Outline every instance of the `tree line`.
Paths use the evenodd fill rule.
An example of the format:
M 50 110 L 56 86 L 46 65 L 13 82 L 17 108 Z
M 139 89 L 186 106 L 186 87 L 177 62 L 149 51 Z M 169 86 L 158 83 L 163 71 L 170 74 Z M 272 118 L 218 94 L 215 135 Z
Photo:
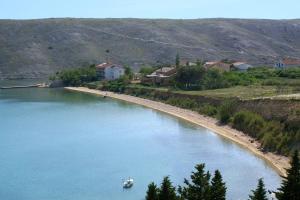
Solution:
M 190 180 L 186 179 L 184 181 L 184 185 L 182 186 L 175 187 L 168 176 L 164 177 L 159 187 L 153 182 L 148 185 L 148 187 L 145 198 L 147 200 L 226 200 L 226 195 L 227 189 L 226 184 L 223 179 L 221 174 L 217 169 L 214 173 L 214 176 L 211 178 L 210 172 L 205 170 L 205 164 L 200 164 L 195 166 L 195 171 L 193 171 L 190 177 Z M 300 167 L 299 156 L 298 151 L 295 151 L 290 162 L 291 166 L 287 171 L 287 175 L 283 179 L 280 188 L 274 192 L 278 200 L 300 200 Z M 251 191 L 248 200 L 268 200 L 267 191 L 264 184 L 263 179 L 259 179 L 258 182 L 257 188 Z
M 286 85 L 291 84 L 283 78 L 289 79 L 298 79 L 300 76 L 300 68 L 276 69 L 266 67 L 262 67 L 252 68 L 245 72 L 233 71 L 224 71 L 217 69 L 206 69 L 201 65 L 189 66 L 179 66 L 175 75 L 173 83 L 170 87 L 178 88 L 184 90 L 202 90 L 213 89 L 226 88 L 234 86 L 246 86 L 255 84 L 274 85 L 279 85 L 283 83 Z M 300 85 L 297 81 L 295 87 Z M 282 78 L 279 82 L 278 78 Z
M 96 68 L 95 65 L 89 65 L 91 66 L 73 69 L 69 69 L 63 70 L 50 77 L 49 79 L 53 81 L 55 80 L 59 80 L 63 82 L 65 86 L 80 86 L 86 83 L 92 82 L 97 80 Z

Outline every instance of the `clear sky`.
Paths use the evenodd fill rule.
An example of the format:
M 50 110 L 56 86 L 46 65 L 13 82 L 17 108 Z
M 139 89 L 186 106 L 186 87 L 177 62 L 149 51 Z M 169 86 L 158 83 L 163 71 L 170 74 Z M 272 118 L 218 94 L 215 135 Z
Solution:
M 128 17 L 133 18 L 175 18 L 179 19 L 210 18 L 215 18 L 219 17 L 226 18 L 256 18 L 279 19 L 283 19 L 300 18 L 300 0 L 0 0 L 0 19 L 28 19 L 60 17 L 93 18 L 124 18 Z

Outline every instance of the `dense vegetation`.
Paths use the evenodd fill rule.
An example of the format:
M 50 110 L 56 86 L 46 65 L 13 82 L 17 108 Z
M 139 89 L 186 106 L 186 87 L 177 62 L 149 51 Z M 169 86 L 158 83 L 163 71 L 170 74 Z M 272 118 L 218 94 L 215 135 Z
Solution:
M 186 90 L 201 90 L 212 89 L 225 88 L 239 85 L 244 86 L 256 84 L 269 85 L 286 85 L 298 86 L 300 91 L 300 80 L 296 80 L 300 78 L 300 68 L 277 69 L 264 67 L 254 68 L 250 69 L 246 72 L 232 71 L 225 72 L 217 69 L 210 69 L 206 70 L 200 65 L 195 66 L 180 66 L 177 71 L 176 75 L 174 79 L 174 84 L 170 87 Z M 291 81 L 290 79 L 294 79 L 296 81 Z
M 264 119 L 259 115 L 255 113 L 248 111 L 240 111 L 235 113 L 232 119 L 232 123 L 233 127 L 244 132 L 248 134 L 254 138 L 256 138 L 260 140 L 264 149 L 270 151 L 275 151 L 282 154 L 287 154 L 294 148 L 299 148 L 295 146 L 300 143 L 300 130 L 298 127 L 293 130 L 288 130 L 287 124 L 282 123 L 274 121 L 268 121 Z
M 65 70 L 56 74 L 55 78 L 63 81 L 66 86 L 77 86 L 84 85 L 94 89 L 107 90 L 122 93 L 124 92 L 133 95 L 140 96 L 157 100 L 179 107 L 193 110 L 205 115 L 218 118 L 222 124 L 228 124 L 241 131 L 260 141 L 263 151 L 269 151 L 276 152 L 281 154 L 288 155 L 295 149 L 300 149 L 300 110 L 296 109 L 283 118 L 267 118 L 252 110 L 242 108 L 238 111 L 236 106 L 240 102 L 236 102 L 235 98 L 226 98 L 218 103 L 203 102 L 194 98 L 187 96 L 183 97 L 178 94 L 187 94 L 190 92 L 194 93 L 198 90 L 212 89 L 236 86 L 254 85 L 275 85 L 280 90 L 284 90 L 285 87 L 290 86 L 296 91 L 300 92 L 300 68 L 277 69 L 264 67 L 252 68 L 245 72 L 232 71 L 226 72 L 215 69 L 207 70 L 203 67 L 200 61 L 194 66 L 179 66 L 179 57 L 176 57 L 177 71 L 171 84 L 165 93 L 154 93 L 163 89 L 158 86 L 149 86 L 149 90 L 145 90 L 137 85 L 129 85 L 134 73 L 126 66 L 126 74 L 118 80 L 109 81 L 93 82 L 97 79 L 94 65 L 88 67 L 70 70 Z M 140 71 L 143 76 L 151 73 L 158 68 L 144 67 Z M 176 95 L 169 95 L 170 92 Z M 129 87 L 134 89 L 128 90 Z M 192 91 L 184 91 L 186 90 L 194 90 Z
M 102 82 L 102 85 L 100 89 L 105 90 L 121 93 L 124 92 L 126 85 L 128 85 L 130 82 L 129 78 L 126 76 L 124 76 L 119 79 L 110 81 L 106 81 Z
M 91 65 L 88 67 L 80 67 L 82 68 L 64 70 L 60 72 L 58 72 L 53 76 L 50 77 L 50 80 L 54 81 L 55 80 L 59 80 L 63 81 L 65 87 L 66 86 L 87 86 L 94 89 L 101 89 L 108 90 L 116 92 L 123 92 L 125 88 L 125 86 L 129 84 L 133 76 L 133 73 L 130 67 L 125 67 L 125 75 L 120 78 L 116 80 L 106 81 L 97 81 L 98 77 L 97 76 L 95 65 Z
M 189 180 L 185 178 L 183 186 L 178 186 L 176 192 L 176 187 L 172 185 L 172 183 L 168 177 L 164 177 L 160 187 L 159 187 L 153 182 L 149 184 L 145 199 L 148 200 L 226 200 L 226 190 L 227 192 L 226 184 L 223 180 L 221 173 L 217 169 L 215 172 L 213 177 L 211 179 L 211 175 L 209 171 L 205 171 L 205 164 L 200 164 L 195 166 L 195 171 L 191 175 Z M 287 170 L 287 176 L 283 179 L 281 187 L 275 193 L 278 199 L 279 200 L 299 200 L 300 196 L 300 167 L 299 156 L 297 151 L 295 151 L 292 158 L 291 163 L 291 168 Z M 256 189 L 251 191 L 251 193 L 249 196 L 249 200 L 268 200 L 267 193 L 263 180 L 264 179 L 259 179 L 258 184 Z
M 57 72 L 55 76 L 50 77 L 51 80 L 59 80 L 63 81 L 64 85 L 69 86 L 79 86 L 85 83 L 92 82 L 97 80 L 96 70 L 95 65 L 90 65 L 89 67 L 85 67 L 74 69 L 64 70 L 60 72 Z

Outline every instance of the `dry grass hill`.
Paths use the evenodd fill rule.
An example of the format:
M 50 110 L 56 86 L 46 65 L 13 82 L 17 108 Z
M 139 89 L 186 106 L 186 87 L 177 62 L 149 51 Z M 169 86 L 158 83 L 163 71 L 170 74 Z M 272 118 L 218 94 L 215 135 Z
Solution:
M 163 63 L 173 63 L 177 51 L 184 58 L 194 60 L 198 58 L 208 60 L 222 59 L 226 58 L 247 61 L 253 64 L 272 64 L 277 57 L 287 56 L 300 57 L 300 20 L 253 20 L 231 19 L 211 19 L 175 20 L 159 19 L 155 20 L 145 19 L 67 19 L 19 20 L 0 20 L 0 79 L 9 78 L 30 78 L 45 77 L 54 72 L 64 68 L 75 67 L 105 61 L 106 57 L 105 49 L 110 49 L 110 60 L 136 67 L 146 64 Z

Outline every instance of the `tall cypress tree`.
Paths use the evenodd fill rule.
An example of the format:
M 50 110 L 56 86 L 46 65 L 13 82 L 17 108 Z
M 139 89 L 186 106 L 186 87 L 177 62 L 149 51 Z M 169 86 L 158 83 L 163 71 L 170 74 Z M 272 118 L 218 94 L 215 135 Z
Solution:
M 180 65 L 180 57 L 178 53 L 176 54 L 175 63 L 177 69 Z
M 295 151 L 293 154 L 291 162 L 291 168 L 289 169 L 287 169 L 287 176 L 285 177 L 283 177 L 283 181 L 280 188 L 278 189 L 279 191 L 280 192 L 276 193 L 276 198 L 277 196 L 278 200 L 300 200 L 300 167 L 299 156 L 298 151 Z
M 173 187 L 171 182 L 168 176 L 166 178 L 165 176 L 161 185 L 161 188 L 160 188 L 158 196 L 159 200 L 175 200 L 177 199 L 176 190 L 175 192 L 175 187 Z
M 210 173 L 208 172 L 205 173 L 205 166 L 204 164 L 200 164 L 195 166 L 196 171 L 192 172 L 191 179 L 191 184 L 186 178 L 184 182 L 186 186 L 183 187 L 179 187 L 178 191 L 182 199 L 189 200 L 209 200 L 210 198 Z
M 220 172 L 221 171 L 216 170 L 213 178 L 211 184 L 211 200 L 225 200 L 226 198 L 226 190 L 225 181 L 224 183 Z
M 259 179 L 257 188 L 256 190 L 252 190 L 252 192 L 253 194 L 249 196 L 249 200 L 268 200 L 266 191 L 264 183 L 262 179 Z
M 148 187 L 147 193 L 145 199 L 148 200 L 158 200 L 158 189 L 154 182 L 153 182 L 149 184 Z

